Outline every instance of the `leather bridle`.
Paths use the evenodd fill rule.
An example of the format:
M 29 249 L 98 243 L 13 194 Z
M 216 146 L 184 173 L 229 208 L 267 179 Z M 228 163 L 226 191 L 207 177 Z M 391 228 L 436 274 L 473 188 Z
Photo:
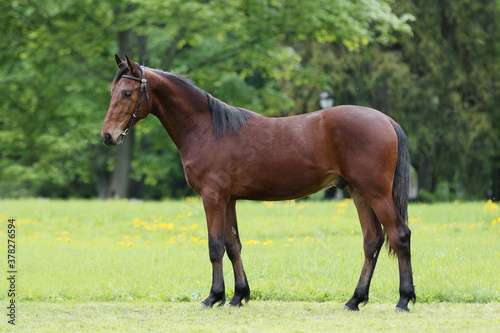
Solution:
M 129 132 L 133 125 L 137 116 L 138 111 L 141 101 L 141 99 L 143 92 L 146 94 L 147 104 L 147 114 L 148 116 L 150 112 L 149 101 L 149 95 L 147 89 L 147 82 L 145 74 L 145 71 L 143 67 L 139 66 L 140 69 L 142 74 L 142 78 L 137 78 L 133 76 L 125 75 L 121 77 L 126 78 L 141 82 L 140 90 L 136 106 L 133 114 L 127 125 L 126 129 L 121 133 L 121 136 L 125 137 Z

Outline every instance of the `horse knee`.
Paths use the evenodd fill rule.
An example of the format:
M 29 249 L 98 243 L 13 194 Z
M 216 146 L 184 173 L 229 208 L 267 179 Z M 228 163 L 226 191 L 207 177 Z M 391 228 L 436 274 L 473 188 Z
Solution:
M 239 242 L 235 241 L 234 242 L 230 242 L 226 243 L 226 251 L 229 258 L 232 261 L 237 258 L 240 257 L 241 251 L 241 245 Z
M 405 225 L 402 227 L 397 229 L 394 234 L 392 238 L 389 236 L 390 245 L 393 250 L 399 255 L 405 256 L 410 255 L 410 248 L 411 230 Z
M 377 257 L 382 246 L 384 241 L 384 237 L 381 233 L 379 236 L 375 237 L 364 237 L 364 242 L 363 246 L 364 246 L 365 257 L 368 258 L 373 258 Z
M 225 251 L 224 244 L 223 240 L 211 238 L 209 236 L 209 256 L 212 263 L 216 262 L 221 260 L 224 255 Z

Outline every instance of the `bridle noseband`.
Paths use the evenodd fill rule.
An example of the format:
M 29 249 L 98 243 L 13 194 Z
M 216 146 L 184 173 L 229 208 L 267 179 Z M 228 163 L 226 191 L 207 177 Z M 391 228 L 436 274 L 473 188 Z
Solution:
M 125 75 L 121 77 L 126 78 L 141 82 L 140 91 L 135 109 L 133 114 L 126 128 L 121 134 L 121 136 L 125 137 L 129 132 L 133 125 L 137 116 L 139 106 L 140 106 L 142 94 L 145 92 L 147 101 L 147 116 L 150 112 L 149 101 L 149 95 L 147 89 L 147 82 L 145 74 L 145 71 L 143 67 L 139 66 L 140 69 L 142 73 L 142 78 L 140 79 L 133 76 Z

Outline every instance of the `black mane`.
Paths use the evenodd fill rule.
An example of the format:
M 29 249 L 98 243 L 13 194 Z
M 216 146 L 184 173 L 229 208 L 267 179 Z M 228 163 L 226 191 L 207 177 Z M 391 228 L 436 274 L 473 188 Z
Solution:
M 227 104 L 215 98 L 209 94 L 207 94 L 209 99 L 209 106 L 212 113 L 212 117 L 214 134 L 217 137 L 221 137 L 226 135 L 226 133 L 230 132 L 236 133 L 242 125 L 243 126 L 246 122 L 246 121 L 254 117 L 254 113 L 251 112 L 242 108 L 234 107 Z
M 236 133 L 239 129 L 242 126 L 255 115 L 254 113 L 245 109 L 231 106 L 210 95 L 198 87 L 190 80 L 182 76 L 172 73 L 159 70 L 152 70 L 155 72 L 168 78 L 174 78 L 181 82 L 185 86 L 191 89 L 207 96 L 209 100 L 209 108 L 212 114 L 213 129 L 215 137 L 222 137 L 229 133 Z
M 114 79 L 112 84 L 114 85 L 121 77 L 129 72 L 129 68 L 126 66 L 122 66 L 118 71 Z

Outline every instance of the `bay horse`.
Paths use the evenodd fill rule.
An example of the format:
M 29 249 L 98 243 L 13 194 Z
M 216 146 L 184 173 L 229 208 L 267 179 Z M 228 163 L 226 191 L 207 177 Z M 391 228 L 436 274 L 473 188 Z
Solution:
M 117 73 L 112 83 L 110 104 L 105 118 L 101 135 L 104 144 L 111 146 L 121 143 L 131 128 L 150 113 L 157 117 L 180 152 L 187 182 L 192 189 L 201 196 L 207 220 L 209 255 L 212 266 L 212 283 L 209 295 L 202 303 L 203 307 L 222 306 L 226 302 L 223 269 L 223 257 L 226 252 L 234 268 L 235 290 L 229 306 L 240 306 L 250 298 L 250 290 L 241 259 L 241 247 L 236 216 L 236 199 L 273 201 L 300 198 L 331 186 L 348 189 L 357 209 L 363 235 L 365 257 L 359 281 L 352 296 L 344 308 L 350 310 L 359 310 L 358 304 L 368 302 L 370 283 L 382 245 L 387 237 L 390 251 L 398 257 L 400 281 L 399 289 L 400 297 L 394 311 L 409 311 L 408 302 L 415 299 L 410 252 L 410 230 L 407 225 L 407 212 L 409 188 L 409 156 L 407 138 L 401 127 L 388 116 L 374 109 L 356 106 L 339 106 L 296 116 L 269 118 L 245 109 L 227 105 L 176 74 L 141 66 L 128 58 L 124 61 L 116 55 Z

